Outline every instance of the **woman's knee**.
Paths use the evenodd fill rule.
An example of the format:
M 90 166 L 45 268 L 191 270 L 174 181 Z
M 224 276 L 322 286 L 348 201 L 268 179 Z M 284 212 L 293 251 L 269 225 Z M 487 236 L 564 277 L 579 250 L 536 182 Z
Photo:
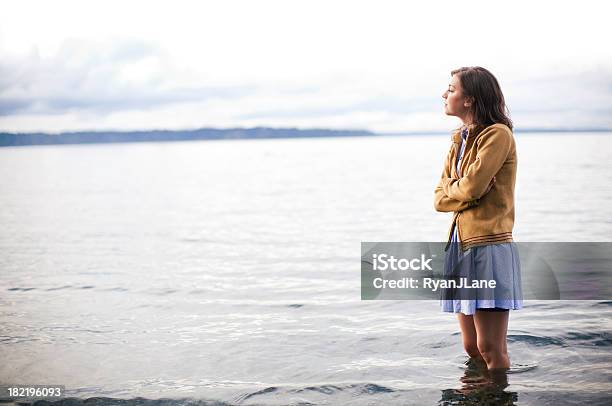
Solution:
M 506 351 L 504 347 L 503 343 L 497 343 L 483 338 L 478 340 L 477 344 L 477 348 L 480 353 L 485 359 L 490 357 L 494 357 L 500 355 L 506 355 Z

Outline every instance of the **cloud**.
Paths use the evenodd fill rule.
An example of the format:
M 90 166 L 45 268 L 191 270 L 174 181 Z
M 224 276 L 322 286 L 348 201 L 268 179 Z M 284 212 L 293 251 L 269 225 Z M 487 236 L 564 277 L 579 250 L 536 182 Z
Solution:
M 182 65 L 159 43 L 126 38 L 80 39 L 71 37 L 62 41 L 54 53 L 42 56 L 36 46 L 26 55 L 7 55 L 0 60 L 0 130 L 17 131 L 53 131 L 92 129 L 135 129 L 251 126 L 361 128 L 377 131 L 445 130 L 455 126 L 456 118 L 444 116 L 441 95 L 446 86 L 450 69 L 422 63 L 408 71 L 385 67 L 369 72 L 353 70 L 306 74 L 298 71 L 279 76 L 221 78 L 204 66 Z M 553 71 L 532 70 L 527 72 L 496 70 L 516 127 L 612 127 L 612 69 L 602 65 L 580 69 Z M 248 61 L 244 61 L 243 71 L 249 71 Z
M 602 67 L 595 67 L 570 73 L 561 73 L 551 72 L 541 73 L 537 76 L 518 78 L 509 82 L 506 91 L 506 99 L 513 117 L 518 125 L 525 127 L 612 127 L 612 73 L 610 69 Z
M 418 78 L 413 78 L 413 83 L 400 84 L 406 80 L 366 80 L 356 72 L 341 74 L 331 72 L 325 75 L 302 77 L 298 80 L 268 79 L 221 83 L 214 77 L 206 77 L 206 72 L 178 68 L 164 49 L 152 43 L 129 39 L 97 41 L 72 38 L 63 41 L 55 54 L 42 58 L 35 47 L 28 55 L 6 57 L 0 63 L 0 126 L 9 128 L 26 125 L 17 130 L 38 130 L 49 131 L 104 128 L 183 127 L 187 126 L 258 125 L 288 126 L 293 122 L 309 127 L 318 122 L 331 127 L 352 128 L 358 124 L 361 128 L 370 126 L 364 118 L 387 120 L 393 115 L 404 115 L 440 106 L 441 101 L 416 95 Z M 399 86 L 406 86 L 406 95 L 394 94 Z M 47 121 L 52 128 L 35 127 Z
M 217 99 L 236 99 L 255 92 L 255 86 L 201 86 L 195 81 L 188 85 L 183 82 L 191 74 L 174 68 L 161 49 L 155 45 L 139 41 L 105 42 L 96 42 L 72 39 L 64 42 L 55 56 L 51 58 L 41 58 L 36 50 L 26 57 L 5 57 L 0 62 L 0 115 L 46 115 L 61 114 L 71 111 L 84 111 L 101 114 L 130 110 L 150 110 L 163 105 L 190 102 L 205 102 Z

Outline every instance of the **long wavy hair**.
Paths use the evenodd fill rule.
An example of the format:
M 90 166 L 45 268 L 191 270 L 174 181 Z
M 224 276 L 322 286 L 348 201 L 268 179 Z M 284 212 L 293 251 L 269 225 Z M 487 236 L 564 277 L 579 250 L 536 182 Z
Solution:
M 492 124 L 501 123 L 506 125 L 512 130 L 513 124 L 510 118 L 509 110 L 506 105 L 504 97 L 498 82 L 494 75 L 486 69 L 478 66 L 473 67 L 463 67 L 451 71 L 451 76 L 456 74 L 462 88 L 464 96 L 473 98 L 474 100 L 470 107 L 470 112 L 473 118 L 473 124 L 482 129 Z

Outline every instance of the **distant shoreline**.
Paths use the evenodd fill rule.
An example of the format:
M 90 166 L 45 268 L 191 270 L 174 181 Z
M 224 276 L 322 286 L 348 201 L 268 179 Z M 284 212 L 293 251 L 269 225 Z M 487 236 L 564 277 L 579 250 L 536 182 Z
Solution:
M 29 133 L 22 133 L 0 132 L 0 147 L 38 145 L 104 144 L 109 143 L 160 142 L 207 140 L 304 138 L 327 137 L 382 136 L 439 135 L 449 135 L 451 131 L 415 131 L 393 132 L 374 132 L 366 130 L 340 130 L 254 127 L 256 128 L 233 128 L 225 129 L 205 128 L 190 130 L 94 131 L 64 132 L 56 134 L 39 132 Z M 599 133 L 612 132 L 612 128 L 521 128 L 515 129 L 515 133 L 557 133 L 584 132 Z

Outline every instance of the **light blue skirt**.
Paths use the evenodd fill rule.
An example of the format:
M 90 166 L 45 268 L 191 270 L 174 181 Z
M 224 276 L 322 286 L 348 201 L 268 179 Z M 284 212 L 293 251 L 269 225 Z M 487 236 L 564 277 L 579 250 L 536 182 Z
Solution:
M 473 315 L 478 308 L 500 308 L 516 310 L 523 308 L 523 300 L 521 280 L 520 260 L 518 250 L 514 242 L 503 243 L 472 247 L 462 253 L 459 247 L 457 231 L 455 227 L 452 237 L 450 246 L 446 252 L 445 265 L 445 275 L 449 275 L 452 269 L 460 269 L 460 274 L 471 280 L 477 279 L 496 280 L 496 286 L 494 290 L 488 289 L 486 293 L 478 294 L 476 299 L 464 299 L 462 295 L 455 299 L 439 299 L 442 312 L 462 313 L 466 315 Z

